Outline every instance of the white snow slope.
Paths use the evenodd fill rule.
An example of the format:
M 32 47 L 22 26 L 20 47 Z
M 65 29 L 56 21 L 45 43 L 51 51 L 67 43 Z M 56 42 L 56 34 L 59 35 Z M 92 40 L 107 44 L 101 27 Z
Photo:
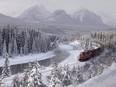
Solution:
M 83 84 L 79 86 L 76 87 L 116 87 L 116 64 L 112 64 L 111 68 L 110 66 L 109 69 L 104 72 L 104 73 L 89 80 Z

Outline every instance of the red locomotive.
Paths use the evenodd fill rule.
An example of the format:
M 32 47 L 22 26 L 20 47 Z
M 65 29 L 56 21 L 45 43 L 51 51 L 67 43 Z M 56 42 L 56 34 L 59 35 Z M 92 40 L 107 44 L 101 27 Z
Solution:
M 89 50 L 85 52 L 81 52 L 79 56 L 79 61 L 85 61 L 90 59 L 91 58 L 96 56 L 100 54 L 102 50 L 102 47 L 98 47 L 98 48 L 91 50 Z

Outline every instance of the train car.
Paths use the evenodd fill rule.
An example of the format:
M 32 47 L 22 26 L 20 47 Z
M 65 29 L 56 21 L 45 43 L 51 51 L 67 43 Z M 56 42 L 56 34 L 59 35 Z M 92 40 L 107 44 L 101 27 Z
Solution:
M 79 61 L 86 61 L 93 57 L 94 57 L 100 54 L 102 50 L 102 47 L 98 47 L 98 48 L 91 50 L 89 50 L 85 52 L 81 52 L 79 56 Z

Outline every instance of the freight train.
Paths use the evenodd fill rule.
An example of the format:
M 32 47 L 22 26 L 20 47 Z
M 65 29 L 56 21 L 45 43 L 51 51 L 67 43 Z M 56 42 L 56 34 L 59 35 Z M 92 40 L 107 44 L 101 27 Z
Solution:
M 100 46 L 94 49 L 90 50 L 89 50 L 85 52 L 81 52 L 79 56 L 79 61 L 81 61 L 81 62 L 89 60 L 89 59 L 98 55 L 102 52 L 103 48 L 104 47 Z

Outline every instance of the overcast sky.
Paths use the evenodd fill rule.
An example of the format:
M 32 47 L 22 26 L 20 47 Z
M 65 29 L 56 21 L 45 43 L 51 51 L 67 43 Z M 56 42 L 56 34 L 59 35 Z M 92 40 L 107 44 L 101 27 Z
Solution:
M 41 4 L 45 6 L 47 10 L 52 11 L 56 10 L 57 9 L 62 9 L 66 10 L 67 13 L 72 13 L 76 11 L 81 7 L 83 7 L 95 12 L 106 14 L 115 14 L 116 12 L 116 0 L 0 0 L 0 13 L 6 14 L 6 15 L 10 16 L 14 16 L 18 15 L 24 11 L 26 9 L 32 6 L 37 5 L 41 5 Z

